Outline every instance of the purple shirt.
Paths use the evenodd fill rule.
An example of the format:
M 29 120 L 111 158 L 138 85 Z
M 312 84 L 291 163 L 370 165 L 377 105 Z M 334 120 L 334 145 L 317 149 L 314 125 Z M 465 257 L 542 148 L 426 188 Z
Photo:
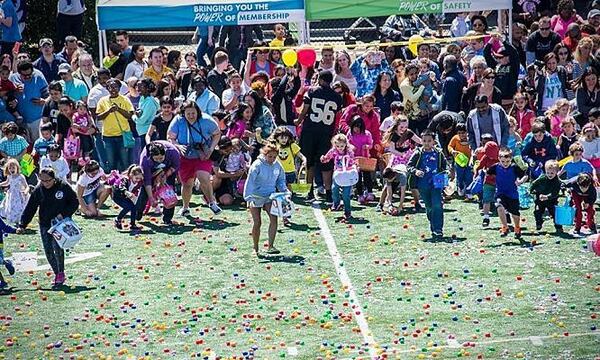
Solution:
M 154 142 L 164 145 L 166 152 L 165 159 L 162 163 L 158 163 L 151 159 L 153 158 L 147 154 L 147 150 L 144 148 L 140 156 L 140 165 L 142 168 L 144 176 L 144 186 L 152 186 L 152 176 L 154 172 L 161 169 L 166 172 L 169 168 L 173 168 L 176 173 L 179 169 L 180 161 L 180 152 L 174 145 L 167 141 L 158 140 Z

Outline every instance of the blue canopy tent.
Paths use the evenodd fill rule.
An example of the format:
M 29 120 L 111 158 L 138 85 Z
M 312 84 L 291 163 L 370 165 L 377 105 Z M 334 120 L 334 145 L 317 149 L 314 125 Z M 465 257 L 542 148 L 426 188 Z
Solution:
M 204 26 L 239 25 L 285 23 L 295 22 L 304 24 L 305 20 L 304 0 L 168 0 L 97 0 L 97 22 L 99 30 L 101 57 L 106 46 L 105 30 L 127 29 L 159 29 Z

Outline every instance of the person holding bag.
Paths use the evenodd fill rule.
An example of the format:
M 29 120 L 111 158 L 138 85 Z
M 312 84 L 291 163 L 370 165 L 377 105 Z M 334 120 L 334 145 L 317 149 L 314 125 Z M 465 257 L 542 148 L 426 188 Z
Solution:
M 154 189 L 161 185 L 166 185 L 174 187 L 176 179 L 180 166 L 180 152 L 174 145 L 166 141 L 154 141 L 145 146 L 140 156 L 140 165 L 143 171 L 144 183 L 144 187 L 140 192 L 136 205 L 137 213 L 137 220 L 141 220 L 145 208 L 147 203 L 156 208 L 159 199 L 154 196 Z M 171 225 L 175 209 L 174 207 L 166 208 L 163 209 L 163 223 L 166 225 Z
M 197 104 L 193 101 L 188 100 L 182 104 L 179 116 L 171 122 L 168 131 L 168 137 L 171 143 L 181 151 L 181 162 L 179 170 L 179 176 L 182 183 L 182 194 L 183 206 L 179 213 L 180 216 L 190 216 L 189 206 L 195 179 L 199 180 L 202 191 L 210 209 L 216 216 L 222 211 L 216 202 L 211 181 L 211 175 L 213 163 L 210 158 L 220 139 L 221 132 L 217 123 L 210 115 L 202 113 Z
M 118 81 L 110 79 L 107 83 L 107 88 L 110 94 L 100 99 L 96 108 L 97 117 L 99 121 L 103 121 L 102 134 L 102 138 L 105 146 L 109 170 L 113 170 L 124 171 L 128 165 L 128 149 L 133 147 L 135 143 L 129 123 L 134 113 L 134 109 L 130 100 L 119 93 L 120 85 Z
M 17 234 L 23 234 L 27 226 L 32 220 L 35 214 L 39 210 L 38 215 L 39 219 L 40 233 L 46 257 L 55 275 L 53 282 L 53 287 L 59 287 L 64 284 L 66 277 L 64 271 L 64 251 L 59 245 L 48 231 L 52 226 L 52 221 L 72 217 L 79 205 L 76 194 L 71 186 L 56 178 L 55 171 L 51 168 L 47 167 L 40 170 L 39 178 L 39 182 L 33 191 L 30 197 L 17 228 Z

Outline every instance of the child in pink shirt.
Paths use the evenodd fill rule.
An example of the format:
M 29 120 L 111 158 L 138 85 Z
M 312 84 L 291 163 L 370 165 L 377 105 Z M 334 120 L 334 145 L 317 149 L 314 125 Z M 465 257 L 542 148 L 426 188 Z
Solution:
M 355 149 L 355 155 L 367 158 L 370 158 L 370 150 L 373 146 L 373 138 L 369 130 L 366 130 L 364 121 L 360 115 L 355 115 L 350 122 L 350 129 L 348 132 L 347 136 L 350 143 Z M 364 204 L 375 199 L 372 190 L 373 186 L 372 181 L 371 171 L 366 171 L 361 169 L 359 172 L 359 180 L 357 184 L 357 194 L 359 194 L 359 203 Z

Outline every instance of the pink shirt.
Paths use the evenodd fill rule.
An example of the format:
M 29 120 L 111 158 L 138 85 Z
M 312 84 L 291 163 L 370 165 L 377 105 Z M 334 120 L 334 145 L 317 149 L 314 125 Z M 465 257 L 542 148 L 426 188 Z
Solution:
M 551 118 L 551 130 L 550 132 L 552 136 L 556 138 L 560 136 L 562 132 L 561 127 L 561 122 L 563 119 L 558 115 L 556 115 Z
M 80 114 L 76 112 L 73 116 L 73 123 L 80 126 L 84 127 L 88 127 L 90 123 L 90 120 L 89 115 L 80 115 Z
M 339 152 L 336 148 L 331 148 L 324 157 L 324 162 L 328 162 L 333 159 L 334 163 L 334 171 L 343 171 L 343 164 L 342 162 L 345 156 L 348 158 L 347 164 L 347 169 L 351 168 L 355 166 L 354 158 L 354 154 L 352 150 L 348 149 L 343 153 Z
M 551 28 L 554 32 L 558 33 L 561 38 L 564 39 L 566 35 L 568 27 L 571 23 L 576 22 L 583 23 L 583 19 L 579 15 L 575 15 L 570 18 L 571 19 L 565 20 L 559 15 L 554 15 L 551 19 Z
M 238 138 L 242 138 L 244 135 L 245 130 L 246 132 L 246 121 L 243 119 L 238 119 L 238 120 L 234 122 L 228 130 L 227 133 L 227 137 L 231 139 Z
M 354 146 L 355 150 L 355 155 L 369 158 L 369 151 L 373 145 L 373 139 L 371 134 L 367 129 L 364 133 L 358 134 L 354 134 L 349 131 L 347 135 L 349 142 Z M 369 146 L 365 149 L 365 145 Z

